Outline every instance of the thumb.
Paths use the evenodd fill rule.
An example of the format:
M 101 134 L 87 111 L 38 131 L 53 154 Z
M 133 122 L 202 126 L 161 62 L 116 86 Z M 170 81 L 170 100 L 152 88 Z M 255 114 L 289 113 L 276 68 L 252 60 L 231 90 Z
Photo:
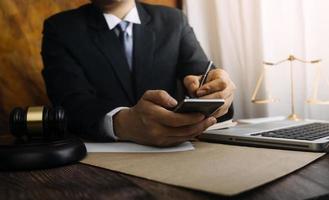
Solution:
M 148 90 L 150 91 L 146 91 L 142 98 L 145 100 L 149 101 L 153 103 L 162 107 L 169 108 L 171 108 L 177 105 L 177 101 L 166 92 L 167 91 L 161 90 Z
M 189 95 L 192 97 L 196 96 L 196 92 L 198 89 L 200 84 L 199 79 L 200 81 L 200 76 L 188 75 L 190 76 L 186 76 L 183 81 L 184 83 L 184 85 Z

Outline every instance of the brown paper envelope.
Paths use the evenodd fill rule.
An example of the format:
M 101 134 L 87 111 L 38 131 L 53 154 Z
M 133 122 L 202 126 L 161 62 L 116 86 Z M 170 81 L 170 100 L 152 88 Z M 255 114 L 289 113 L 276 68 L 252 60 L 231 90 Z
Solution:
M 274 180 L 290 173 L 306 165 L 324 155 L 324 153 L 318 153 L 295 151 L 282 150 L 247 147 L 219 144 L 214 144 L 201 142 L 197 142 L 193 144 L 197 150 L 192 151 L 169 153 L 154 153 L 150 154 L 144 153 L 91 153 L 81 162 L 88 164 L 144 178 L 164 183 L 228 196 L 235 195 L 254 188 Z

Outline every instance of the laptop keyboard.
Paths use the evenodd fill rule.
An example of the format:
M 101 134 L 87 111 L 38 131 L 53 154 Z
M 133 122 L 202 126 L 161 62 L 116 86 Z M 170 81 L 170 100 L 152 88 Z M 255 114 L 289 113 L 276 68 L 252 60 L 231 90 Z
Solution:
M 281 129 L 265 132 L 254 134 L 251 135 L 253 136 L 259 136 L 277 138 L 291 139 L 304 140 L 312 141 L 325 137 L 329 136 L 329 123 L 312 123 L 310 124 L 293 127 Z

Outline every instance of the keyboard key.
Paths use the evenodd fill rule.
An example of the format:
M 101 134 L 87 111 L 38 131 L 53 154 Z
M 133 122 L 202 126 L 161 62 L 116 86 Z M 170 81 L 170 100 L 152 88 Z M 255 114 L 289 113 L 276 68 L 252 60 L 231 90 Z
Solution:
M 303 125 L 295 127 L 280 129 L 262 133 L 252 134 L 252 136 L 259 136 L 277 138 L 291 139 L 304 140 L 312 141 L 329 136 L 329 123 L 310 123 L 312 124 Z

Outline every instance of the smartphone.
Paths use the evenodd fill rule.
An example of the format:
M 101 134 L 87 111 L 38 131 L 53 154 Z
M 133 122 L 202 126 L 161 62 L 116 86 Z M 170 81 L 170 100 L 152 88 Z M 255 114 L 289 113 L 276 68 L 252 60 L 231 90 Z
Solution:
M 205 99 L 187 98 L 189 99 L 185 99 L 178 103 L 178 104 L 173 110 L 174 112 L 181 113 L 201 113 L 205 115 L 207 117 L 211 116 L 214 112 L 218 110 L 225 102 L 225 100 L 223 99 Z

